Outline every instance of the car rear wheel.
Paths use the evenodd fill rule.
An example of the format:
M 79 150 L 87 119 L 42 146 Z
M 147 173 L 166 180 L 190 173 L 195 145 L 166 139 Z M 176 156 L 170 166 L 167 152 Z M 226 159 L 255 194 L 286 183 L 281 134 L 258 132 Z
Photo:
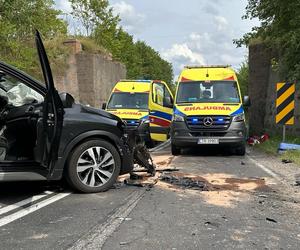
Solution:
M 178 146 L 177 148 L 174 144 L 171 144 L 171 151 L 172 155 L 176 156 L 181 154 L 181 150 Z
M 98 140 L 91 140 L 83 143 L 76 148 L 73 152 L 68 162 L 67 171 L 67 179 L 71 186 L 75 189 L 81 192 L 88 193 L 92 193 L 105 191 L 112 187 L 114 183 L 115 183 L 120 172 L 121 162 L 119 154 L 115 147 L 110 143 L 104 140 L 100 139 Z

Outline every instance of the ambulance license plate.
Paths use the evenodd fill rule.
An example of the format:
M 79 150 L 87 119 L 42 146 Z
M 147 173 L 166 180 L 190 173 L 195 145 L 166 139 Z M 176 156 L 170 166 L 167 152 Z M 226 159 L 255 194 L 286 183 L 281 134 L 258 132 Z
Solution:
M 198 144 L 210 144 L 215 145 L 219 144 L 219 139 L 207 138 L 205 139 L 201 138 L 198 140 Z

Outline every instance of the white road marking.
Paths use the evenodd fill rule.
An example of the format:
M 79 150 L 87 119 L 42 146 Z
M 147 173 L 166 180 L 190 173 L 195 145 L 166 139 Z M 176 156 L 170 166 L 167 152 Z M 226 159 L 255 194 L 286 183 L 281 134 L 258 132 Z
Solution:
M 260 168 L 265 172 L 274 178 L 281 183 L 285 185 L 287 185 L 287 183 L 283 181 L 283 179 L 277 174 L 262 164 L 260 163 L 259 162 L 248 155 L 247 154 L 247 158 L 253 163 Z
M 12 222 L 25 216 L 53 203 L 71 194 L 72 193 L 59 193 L 47 199 L 41 201 L 28 207 L 18 211 L 14 213 L 4 217 L 1 219 L 0 220 L 0 227 L 1 227 Z
M 135 191 L 130 197 L 127 202 L 123 205 L 113 214 L 109 217 L 107 221 L 100 225 L 90 230 L 91 234 L 86 235 L 76 242 L 74 246 L 70 248 L 70 250 L 93 249 L 101 249 L 106 241 L 118 228 L 122 223 L 128 216 L 136 206 L 143 196 L 145 192 L 145 189 L 140 189 L 142 190 Z
M 44 194 L 36 195 L 26 199 L 18 202 L 11 205 L 6 206 L 0 209 L 0 215 L 7 213 L 13 210 L 21 207 L 31 203 L 47 196 L 51 194 L 53 194 L 53 192 L 47 191 L 48 192 L 44 192 Z

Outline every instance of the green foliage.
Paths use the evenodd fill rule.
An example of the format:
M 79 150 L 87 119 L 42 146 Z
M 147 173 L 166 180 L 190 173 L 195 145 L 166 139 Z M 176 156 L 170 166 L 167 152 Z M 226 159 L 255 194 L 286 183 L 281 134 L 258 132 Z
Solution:
M 244 96 L 248 94 L 249 76 L 249 69 L 248 62 L 243 62 L 240 66 L 239 71 L 238 69 L 237 75 L 241 91 L 242 96 Z
M 125 31 L 121 29 L 115 29 L 103 31 L 102 29 L 96 29 L 95 33 L 95 37 L 96 41 L 111 52 L 115 60 L 118 60 L 125 64 L 127 69 L 127 77 L 133 79 L 156 79 L 163 80 L 171 84 L 173 78 L 173 74 L 172 65 L 168 62 L 164 60 L 160 57 L 159 53 L 149 46 L 144 42 L 140 41 L 134 42 L 132 36 Z
M 248 0 L 248 4 L 244 18 L 247 19 L 258 18 L 261 22 L 261 26 L 253 28 L 252 32 L 245 34 L 242 39 L 235 41 L 238 46 L 245 45 L 249 45 L 253 39 L 259 39 L 266 43 L 279 53 L 279 72 L 283 79 L 293 81 L 300 78 L 300 48 L 299 44 L 300 38 L 300 4 L 299 0 L 291 0 L 287 1 L 277 0 Z
M 273 155 L 277 154 L 278 149 L 279 145 L 282 141 L 282 137 L 280 136 L 271 136 L 270 139 L 265 142 L 261 144 L 258 144 L 257 147 L 261 150 L 269 154 L 273 154 Z M 279 155 L 280 159 L 285 159 L 292 160 L 292 161 L 300 166 L 300 151 L 298 150 L 294 150 L 296 151 L 288 151 L 283 154 Z M 288 143 L 296 144 L 300 144 L 300 138 L 289 136 L 286 139 Z
M 42 33 L 44 38 L 50 39 L 60 34 L 65 35 L 67 31 L 67 24 L 57 17 L 61 12 L 54 9 L 54 1 L 50 0 L 0 0 L 0 56 L 1 60 L 5 61 L 38 77 L 40 76 L 37 72 L 39 67 L 36 52 L 35 45 L 33 41 L 33 36 L 36 29 L 37 29 Z
M 133 79 L 160 79 L 170 83 L 173 77 L 173 73 L 171 64 L 161 58 L 159 53 L 143 42 L 139 41 L 134 43 L 133 37 L 121 28 L 119 26 L 119 22 L 120 20 L 118 16 L 114 16 L 107 0 L 70 0 L 72 7 L 74 16 L 81 21 L 86 30 L 85 35 L 95 40 L 97 44 L 112 53 L 113 58 L 125 64 L 127 69 L 127 77 Z
M 42 78 L 39 67 L 39 62 L 36 56 L 36 50 L 33 37 L 36 29 L 40 31 L 43 36 L 48 55 L 53 68 L 54 72 L 59 73 L 65 70 L 65 62 L 70 50 L 64 46 L 63 43 L 67 36 L 67 23 L 59 17 L 62 12 L 54 8 L 54 0 L 0 0 L 0 56 L 1 60 L 5 61 L 29 73 L 38 78 Z M 111 53 L 114 59 L 118 60 L 126 65 L 129 78 L 160 79 L 171 83 L 173 74 L 171 64 L 162 59 L 158 53 L 143 42 L 134 42 L 133 37 L 118 26 L 120 21 L 119 16 L 113 15 L 113 9 L 109 7 L 109 0 L 69 0 L 71 4 L 73 17 L 80 21 L 84 29 L 84 34 L 76 37 L 82 42 L 84 51 L 91 53 Z
M 144 43 L 145 42 L 138 41 L 135 45 L 138 52 L 142 60 L 141 69 L 142 77 L 145 79 L 152 79 L 163 80 L 171 84 L 173 77 L 172 78 L 173 73 L 171 64 L 161 58 L 159 54 L 152 48 Z
M 101 46 L 97 44 L 95 40 L 91 38 L 82 36 L 77 36 L 76 39 L 78 39 L 80 42 L 82 46 L 82 50 L 88 53 L 97 54 L 107 54 L 108 52 L 108 50 Z
M 90 36 L 94 31 L 96 26 L 101 26 L 105 30 L 111 27 L 115 27 L 119 21 L 119 17 L 113 15 L 113 9 L 109 7 L 109 2 L 106 0 L 70 0 L 71 5 L 72 9 L 72 15 L 80 21 L 83 26 L 85 30 L 85 35 Z

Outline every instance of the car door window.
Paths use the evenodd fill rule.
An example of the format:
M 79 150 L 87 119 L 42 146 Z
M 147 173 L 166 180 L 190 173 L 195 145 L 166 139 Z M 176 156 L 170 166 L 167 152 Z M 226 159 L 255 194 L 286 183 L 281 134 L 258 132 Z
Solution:
M 168 89 L 165 87 L 164 96 L 164 104 L 167 104 L 169 106 L 173 104 L 173 99 Z
M 27 85 L 20 81 L 16 78 L 6 74 L 0 72 L 0 96 L 7 98 L 9 104 L 15 107 L 23 106 L 24 105 L 34 103 L 42 103 L 44 99 L 44 98 L 41 94 L 29 87 Z
M 160 83 L 154 83 L 153 86 L 153 102 L 161 106 L 163 106 L 164 101 L 164 97 L 165 93 L 164 85 Z
M 153 102 L 159 105 L 164 107 L 168 107 L 173 103 L 173 99 L 169 91 L 163 83 L 154 83 L 153 86 Z

